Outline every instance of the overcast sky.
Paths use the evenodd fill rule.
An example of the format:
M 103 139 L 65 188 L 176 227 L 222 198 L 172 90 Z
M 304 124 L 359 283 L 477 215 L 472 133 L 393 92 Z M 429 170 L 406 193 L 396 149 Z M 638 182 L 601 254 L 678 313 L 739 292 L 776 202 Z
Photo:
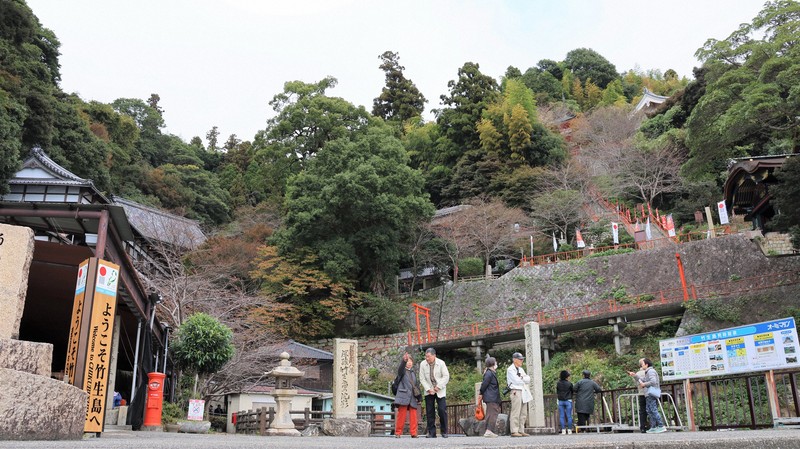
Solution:
M 118 98 L 147 99 L 152 92 L 160 95 L 167 131 L 187 140 L 197 135 L 203 137 L 212 126 L 219 126 L 222 141 L 232 134 L 249 141 L 274 113 L 267 103 L 291 80 L 313 82 L 331 74 L 340 84 L 328 93 L 369 109 L 385 83 L 378 56 L 386 50 L 397 51 L 406 74 L 427 98 L 426 111 L 439 107 L 439 96 L 447 93 L 447 82 L 456 78 L 458 69 L 467 61 L 478 63 L 482 72 L 499 79 L 510 64 L 524 71 L 542 59 L 563 60 L 568 51 L 582 47 L 593 48 L 623 72 L 633 68 L 666 70 L 671 68 L 691 79 L 691 69 L 699 64 L 693 54 L 708 38 L 725 39 L 742 23 L 749 23 L 763 6 L 763 0 L 613 0 L 426 1 L 406 0 L 301 0 L 279 1 L 253 0 L 27 0 L 34 13 L 44 26 L 54 31 L 61 42 L 61 89 L 77 93 L 84 99 L 109 103 Z

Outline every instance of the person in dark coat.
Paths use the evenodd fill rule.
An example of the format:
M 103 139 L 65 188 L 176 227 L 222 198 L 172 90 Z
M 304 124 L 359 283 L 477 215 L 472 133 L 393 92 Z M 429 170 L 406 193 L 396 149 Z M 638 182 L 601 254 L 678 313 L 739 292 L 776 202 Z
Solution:
M 584 378 L 574 384 L 575 400 L 575 409 L 578 416 L 578 426 L 582 426 L 587 425 L 591 415 L 594 411 L 595 403 L 595 394 L 602 391 L 601 387 L 591 379 L 591 372 L 585 369 L 582 373 Z
M 567 379 L 570 377 L 570 373 L 563 369 L 560 373 L 560 377 L 556 386 L 561 432 L 563 434 L 571 434 L 573 427 L 573 416 L 572 418 L 573 405 L 572 401 L 574 390 L 573 384 Z
M 394 402 L 396 411 L 396 423 L 395 436 L 398 438 L 402 435 L 407 415 L 409 418 L 409 432 L 412 438 L 417 438 L 418 422 L 418 410 L 420 406 L 420 392 L 417 380 L 416 374 L 413 369 L 414 365 L 413 359 L 409 354 L 405 354 L 398 368 L 398 378 L 402 380 L 397 384 L 397 391 Z
M 498 436 L 496 426 L 498 416 L 501 410 L 501 404 L 502 400 L 500 395 L 499 382 L 496 374 L 497 364 L 495 357 L 487 357 L 485 364 L 486 368 L 484 372 L 483 379 L 477 401 L 477 406 L 481 408 L 482 402 L 486 403 L 486 413 L 485 418 L 487 426 L 484 436 L 490 438 Z

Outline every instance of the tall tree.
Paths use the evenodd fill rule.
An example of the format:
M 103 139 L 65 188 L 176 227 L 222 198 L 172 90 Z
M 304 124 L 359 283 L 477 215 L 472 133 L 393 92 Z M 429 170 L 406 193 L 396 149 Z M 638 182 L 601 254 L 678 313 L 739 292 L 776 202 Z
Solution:
M 518 241 L 528 234 L 525 230 L 530 229 L 529 220 L 522 210 L 505 206 L 501 200 L 484 197 L 471 199 L 469 203 L 472 207 L 468 208 L 461 212 L 464 216 L 462 224 L 466 238 L 470 239 L 477 255 L 483 259 L 487 277 L 491 274 L 491 262 L 498 258 L 512 257 L 516 252 Z
M 564 66 L 570 69 L 574 75 L 584 82 L 590 78 L 600 89 L 604 89 L 613 80 L 619 78 L 615 66 L 604 57 L 592 49 L 582 48 L 578 48 L 567 53 L 564 62 Z
M 798 150 L 798 138 L 800 107 L 800 46 L 795 44 L 800 41 L 800 3 L 788 0 L 779 0 L 766 3 L 764 9 L 748 24 L 743 24 L 725 40 L 719 41 L 711 39 L 695 54 L 708 70 L 705 75 L 706 89 L 686 123 L 686 142 L 690 149 L 690 158 L 684 172 L 694 179 L 709 178 L 723 180 L 726 161 L 731 157 L 753 156 L 794 152 Z
M 253 159 L 251 168 L 253 175 L 248 177 L 249 189 L 255 194 L 276 204 L 280 203 L 284 196 L 287 180 L 290 176 L 301 172 L 306 166 L 328 142 L 341 138 L 353 138 L 366 130 L 371 118 L 368 112 L 362 107 L 357 107 L 340 98 L 327 96 L 325 91 L 336 86 L 337 80 L 331 76 L 312 84 L 299 81 L 286 82 L 282 93 L 275 95 L 270 103 L 277 115 L 269 120 L 267 129 L 258 133 L 253 143 L 255 153 Z
M 432 216 L 433 208 L 423 190 L 423 179 L 419 172 L 408 167 L 407 156 L 399 140 L 393 137 L 389 128 L 384 125 L 370 126 L 365 134 L 343 137 L 327 143 L 308 164 L 305 170 L 290 179 L 287 187 L 285 225 L 276 235 L 281 254 L 308 250 L 318 255 L 320 266 L 336 282 L 350 280 L 358 283 L 361 287 L 379 294 L 385 293 L 404 253 L 402 244 L 410 235 L 414 224 L 422 218 Z
M 382 62 L 379 68 L 385 72 L 385 86 L 378 97 L 374 99 L 372 114 L 388 121 L 397 121 L 402 122 L 422 114 L 426 100 L 411 80 L 407 79 L 403 73 L 404 67 L 399 64 L 399 54 L 387 51 L 378 57 Z
M 440 97 L 445 108 L 439 112 L 437 121 L 442 128 L 446 137 L 452 141 L 456 146 L 466 151 L 479 148 L 480 144 L 476 126 L 484 109 L 499 97 L 499 87 L 495 79 L 480 72 L 478 63 L 466 62 L 458 71 L 458 78 L 448 82 L 449 94 Z

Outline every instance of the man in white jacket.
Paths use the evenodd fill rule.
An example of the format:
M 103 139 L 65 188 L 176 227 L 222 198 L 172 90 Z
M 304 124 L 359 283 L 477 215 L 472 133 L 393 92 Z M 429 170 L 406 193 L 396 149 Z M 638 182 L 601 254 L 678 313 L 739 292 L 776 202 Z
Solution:
M 510 423 L 511 437 L 523 437 L 528 435 L 525 431 L 525 427 L 527 422 L 528 408 L 527 403 L 532 399 L 532 395 L 529 390 L 530 378 L 525 372 L 522 366 L 525 357 L 521 353 L 517 352 L 512 355 L 513 363 L 507 368 L 507 382 L 510 389 L 511 401 L 511 410 L 509 419 Z
M 435 420 L 437 409 L 439 414 L 441 434 L 443 438 L 447 438 L 446 386 L 449 380 L 449 372 L 444 361 L 436 357 L 436 352 L 434 348 L 428 348 L 425 352 L 425 361 L 420 363 L 420 373 L 419 378 L 425 397 L 427 425 L 427 438 L 436 438 L 436 432 Z

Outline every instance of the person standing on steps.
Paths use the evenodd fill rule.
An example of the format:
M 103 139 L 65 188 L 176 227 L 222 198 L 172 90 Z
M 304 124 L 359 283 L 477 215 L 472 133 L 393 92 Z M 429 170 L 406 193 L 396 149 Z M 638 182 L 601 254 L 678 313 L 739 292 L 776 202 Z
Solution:
M 497 364 L 495 357 L 488 357 L 485 361 L 485 369 L 479 395 L 477 399 L 477 406 L 480 407 L 482 402 L 486 402 L 486 413 L 485 418 L 487 426 L 484 436 L 490 438 L 498 436 L 496 426 L 497 418 L 501 410 L 501 404 L 502 400 L 500 396 L 499 382 L 496 373 Z
M 587 370 L 582 371 L 583 379 L 574 384 L 575 400 L 575 409 L 578 416 L 578 426 L 584 426 L 588 424 L 590 416 L 593 414 L 595 406 L 595 394 L 602 391 L 601 387 L 591 379 L 591 372 Z
M 515 352 L 512 356 L 512 363 L 507 370 L 507 383 L 510 389 L 511 401 L 511 410 L 509 419 L 510 423 L 511 437 L 524 437 L 529 435 L 525 431 L 528 414 L 528 408 L 527 403 L 533 398 L 528 386 L 530 383 L 530 376 L 527 375 L 522 367 L 524 357 L 520 352 Z
M 428 348 L 425 352 L 425 361 L 420 363 L 420 373 L 419 377 L 425 399 L 427 426 L 427 438 L 436 438 L 436 428 L 435 421 L 437 410 L 439 415 L 441 435 L 444 439 L 448 437 L 447 431 L 446 388 L 450 376 L 447 368 L 445 362 L 436 357 L 436 352 L 434 348 Z
M 557 394 L 557 399 L 561 430 L 561 434 L 571 434 L 573 427 L 573 419 L 572 415 L 573 407 L 572 401 L 574 390 L 573 384 L 567 379 L 570 377 L 570 373 L 566 370 L 562 370 L 560 373 L 559 380 L 556 386 Z

